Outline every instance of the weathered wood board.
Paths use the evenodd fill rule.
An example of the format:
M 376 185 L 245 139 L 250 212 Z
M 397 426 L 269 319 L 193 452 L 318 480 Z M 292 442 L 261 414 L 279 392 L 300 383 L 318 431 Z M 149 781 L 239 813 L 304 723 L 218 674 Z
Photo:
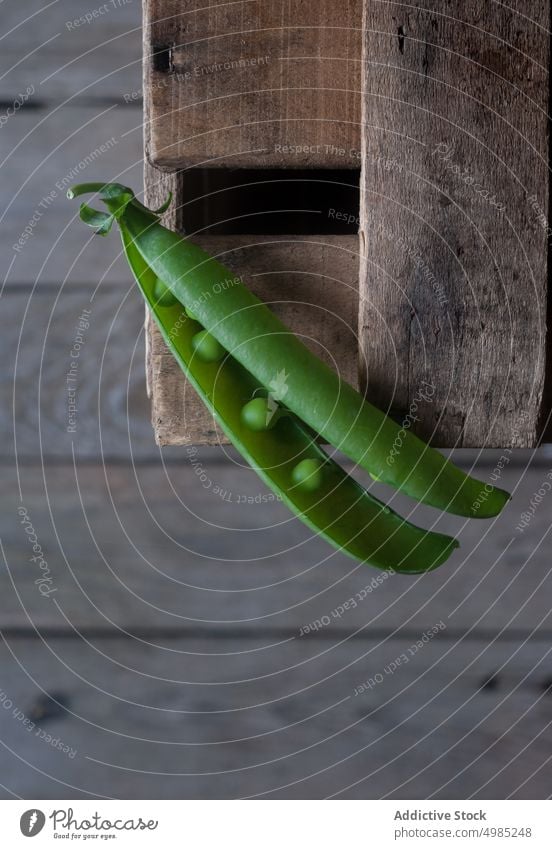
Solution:
M 0 216 L 2 231 L 3 265 L 2 279 L 7 286 L 23 284 L 65 284 L 130 283 L 128 267 L 122 256 L 120 241 L 114 232 L 109 238 L 94 237 L 93 232 L 78 220 L 79 201 L 67 201 L 66 191 L 73 183 L 103 180 L 114 180 L 127 184 L 140 193 L 143 166 L 142 120 L 139 112 L 116 105 L 97 104 L 57 110 L 55 106 L 40 110 L 24 109 L 11 117 L 1 129 L 3 148 L 2 184 L 4 201 Z
M 361 245 L 364 255 L 360 286 L 361 377 L 375 403 L 409 412 L 415 404 L 418 431 L 438 446 L 533 446 L 539 438 L 546 370 L 548 189 L 549 2 L 532 2 L 530 15 L 517 14 L 505 4 L 437 0 L 401 5 L 364 2 L 363 117 L 363 167 L 361 185 Z
M 141 106 L 140 68 L 141 64 L 141 28 L 139 0 L 109 0 L 92 4 L 87 0 L 57 0 L 47 3 L 42 0 L 26 0 L 23 4 L 14 2 L 2 3 L 2 50 L 0 56 L 0 100 L 6 104 L 23 94 L 23 108 L 36 109 L 52 102 L 81 103 L 89 101 Z M 27 89 L 31 90 L 26 98 Z
M 3 367 L 0 379 L 0 428 L 3 434 L 0 457 L 11 458 L 15 449 L 20 462 L 52 457 L 71 461 L 72 454 L 81 459 L 134 457 L 138 460 L 158 456 L 151 429 L 144 376 L 143 301 L 132 282 L 124 286 L 47 286 L 8 292 L 2 303 L 4 326 L 1 338 Z M 83 225 L 78 221 L 73 224 L 82 232 Z
M 154 463 L 106 462 L 104 466 L 81 460 L 40 464 L 20 463 L 18 471 L 1 466 L 3 484 L 0 495 L 4 563 L 0 569 L 0 620 L 2 628 L 24 630 L 32 624 L 71 636 L 74 627 L 110 634 L 202 634 L 224 640 L 228 634 L 255 634 L 266 643 L 298 638 L 335 642 L 352 634 L 392 634 L 399 630 L 423 630 L 437 616 L 445 620 L 451 633 L 507 634 L 551 628 L 549 612 L 552 587 L 549 542 L 551 492 L 543 498 L 528 523 L 523 521 L 544 481 L 550 481 L 550 462 L 527 470 L 511 466 L 505 469 L 502 484 L 515 494 L 511 504 L 495 522 L 484 523 L 443 515 L 377 487 L 372 490 L 390 500 L 391 506 L 418 524 L 458 536 L 462 546 L 443 568 L 422 576 L 389 575 L 353 561 L 316 536 L 273 497 L 234 452 L 215 463 L 205 447 L 197 451 L 179 450 L 180 458 Z M 25 532 L 26 522 L 17 512 L 21 503 L 27 511 L 48 563 L 55 593 L 43 596 L 36 581 L 41 577 Z M 481 480 L 489 481 L 493 467 L 478 469 Z
M 533 799 L 548 798 L 552 771 L 549 749 L 550 697 L 550 643 L 546 638 L 497 643 L 478 639 L 458 641 L 441 631 L 418 650 L 413 649 L 423 632 L 383 641 L 369 638 L 322 646 L 316 641 L 295 641 L 266 648 L 258 638 L 217 640 L 182 638 L 155 644 L 119 639 L 10 638 L 0 649 L 4 701 L 0 716 L 4 794 L 14 793 L 25 798 L 219 799 L 224 798 L 428 798 Z M 381 683 L 356 695 L 365 681 L 380 675 Z M 65 752 L 43 739 L 46 734 L 66 748 Z M 481 686 L 495 672 L 494 687 Z M 35 723 L 31 731 L 21 717 Z M 45 693 L 57 700 L 45 704 Z M 409 661 L 396 661 L 404 653 Z
M 251 0 L 221 4 L 215 0 L 150 0 L 145 3 L 146 96 L 149 102 L 152 163 L 172 169 L 198 165 L 205 167 L 323 167 L 358 168 L 360 163 L 360 96 L 361 0 L 322 1 L 292 0 L 270 2 Z

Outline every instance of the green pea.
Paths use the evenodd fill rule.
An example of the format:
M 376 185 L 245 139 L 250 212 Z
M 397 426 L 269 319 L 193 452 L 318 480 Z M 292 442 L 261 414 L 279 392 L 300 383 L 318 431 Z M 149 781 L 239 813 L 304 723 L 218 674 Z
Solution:
M 293 483 L 302 489 L 309 492 L 313 492 L 317 490 L 321 487 L 323 480 L 323 467 L 321 461 L 317 459 L 304 459 L 295 466 L 292 471 L 292 479 Z
M 191 320 L 198 321 L 198 320 L 194 313 L 187 307 L 185 307 L 184 311 L 185 313 Z
M 224 356 L 226 352 L 222 345 L 207 331 L 203 330 L 193 336 L 191 342 L 193 350 L 200 360 L 207 363 L 212 363 L 220 361 Z
M 175 305 L 178 301 L 177 299 L 169 287 L 159 278 L 157 278 L 153 292 L 157 305 L 164 307 L 170 307 Z
M 257 397 L 246 404 L 241 411 L 241 420 L 249 429 L 258 432 L 270 430 L 274 427 L 281 415 L 279 407 L 275 401 L 271 398 Z

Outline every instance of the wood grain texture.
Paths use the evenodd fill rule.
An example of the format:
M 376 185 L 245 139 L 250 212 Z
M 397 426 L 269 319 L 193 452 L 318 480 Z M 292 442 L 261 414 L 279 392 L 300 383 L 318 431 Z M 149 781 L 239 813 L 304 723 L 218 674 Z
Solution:
M 358 276 L 358 244 L 355 236 L 298 237 L 282 236 L 206 236 L 193 239 L 237 275 L 242 276 L 246 284 L 317 354 L 336 369 L 345 380 L 355 385 L 357 381 L 357 342 L 355 330 L 358 312 L 357 280 Z M 161 445 L 208 444 L 228 443 L 226 438 L 184 377 L 174 358 L 168 351 L 157 328 L 150 326 L 148 354 L 152 403 L 152 415 L 157 443 Z
M 392 507 L 418 525 L 457 535 L 462 546 L 445 566 L 425 576 L 388 575 L 349 559 L 314 534 L 273 497 L 235 452 L 214 456 L 204 446 L 196 452 L 164 449 L 162 463 L 105 462 L 104 466 L 77 455 L 74 462 L 20 463 L 18 470 L 0 467 L 4 484 L 0 492 L 3 558 L 0 574 L 0 620 L 3 629 L 53 629 L 69 637 L 82 628 L 107 635 L 202 635 L 205 640 L 245 634 L 269 643 L 290 639 L 336 643 L 356 633 L 365 636 L 422 630 L 442 617 L 453 633 L 508 635 L 552 628 L 549 615 L 552 586 L 548 539 L 552 493 L 546 495 L 523 530 L 515 529 L 550 474 L 550 466 L 506 468 L 501 483 L 515 495 L 501 517 L 492 523 L 468 522 L 415 504 L 410 500 L 373 485 L 372 491 L 388 500 Z M 35 582 L 41 575 L 17 509 L 23 503 L 48 563 L 55 593 L 44 598 Z M 482 480 L 491 480 L 492 467 L 478 470 Z
M 314 5 L 308 0 L 279 0 L 269 3 L 259 0 L 221 4 L 215 0 L 145 0 L 145 31 L 149 46 L 146 55 L 146 97 L 150 99 L 152 162 L 171 169 L 201 164 L 205 167 L 359 167 L 361 0 L 343 0 L 339 4 L 323 0 Z
M 548 120 L 549 2 L 534 2 L 529 18 L 504 4 L 448 1 L 410 4 L 364 3 L 363 118 L 364 122 L 361 218 L 361 244 L 365 255 L 361 275 L 360 335 L 363 349 L 361 360 L 362 381 L 375 403 L 409 412 L 413 404 L 420 420 L 415 429 L 438 446 L 533 446 L 538 441 L 543 404 L 547 299 Z M 420 399 L 425 380 L 435 387 L 429 400 Z
M 337 619 L 331 612 L 365 586 L 370 571 L 329 550 L 278 504 L 238 501 L 260 493 L 256 479 L 228 449 L 200 447 L 198 458 L 213 483 L 204 489 L 184 449 L 163 448 L 164 467 L 153 442 L 144 390 L 141 329 L 144 309 L 123 262 L 115 263 L 117 240 L 80 239 L 72 205 L 60 198 L 41 221 L 3 291 L 0 507 L 3 552 L 0 586 L 2 696 L 12 700 L 13 710 L 0 709 L 2 797 L 45 798 L 233 798 L 261 793 L 270 798 L 323 798 L 336 793 L 351 798 L 467 798 L 540 798 L 550 793 L 550 646 L 549 613 L 548 501 L 541 503 L 523 534 L 513 530 L 550 471 L 550 455 L 541 451 L 541 466 L 524 474 L 513 466 L 528 455 L 516 451 L 501 481 L 516 497 L 496 524 L 469 523 L 461 532 L 462 548 L 452 567 L 412 581 L 397 575 Z M 110 133 L 126 136 L 85 178 L 124 175 L 135 186 L 142 155 L 136 111 L 119 123 L 119 108 L 81 128 L 96 112 L 70 117 L 79 108 L 61 110 L 47 121 L 47 110 L 24 110 L 0 130 L 11 159 L 1 172 L 8 201 L 31 176 L 2 225 L 7 249 L 57 180 Z M 139 91 L 134 38 L 116 38 L 128 19 L 139 25 L 137 0 L 115 16 L 100 19 L 43 47 L 4 77 L 4 97 L 60 68 L 44 87 L 46 101 L 78 94 L 75 103 L 106 97 L 106 107 L 119 102 L 125 65 L 131 73 L 124 85 Z M 1 6 L 6 29 L 44 7 L 3 41 L 2 73 L 75 16 L 91 10 L 86 0 L 48 4 L 28 0 Z M 76 321 L 103 273 L 81 359 L 75 468 L 66 423 L 65 374 Z M 18 514 L 19 488 L 57 582 L 59 605 L 38 595 Z M 352 698 L 353 688 L 395 660 L 446 612 L 448 629 L 372 692 Z M 71 758 L 27 730 L 13 709 L 35 719 L 38 728 L 76 750 Z M 12 399 L 14 380 L 20 480 L 16 479 L 12 453 Z M 149 201 L 164 193 L 171 175 L 148 178 Z M 328 614 L 332 624 L 298 639 L 298 628 Z M 29 292 L 55 239 L 67 224 L 68 230 L 49 257 L 36 293 Z M 509 5 L 533 18 L 537 3 L 510 0 Z M 478 475 L 487 481 L 493 469 L 492 453 L 486 452 Z M 68 710 L 44 702 L 43 690 L 66 703 Z M 457 530 L 456 520 L 445 516 L 441 530 Z M 479 453 L 461 451 L 465 463 L 476 463 Z M 429 526 L 430 510 L 411 517 Z M 412 505 L 399 498 L 393 505 L 406 513 Z
M 384 672 L 422 636 L 413 632 L 392 640 L 364 639 L 321 647 L 317 641 L 297 641 L 270 647 L 261 638 L 212 641 L 190 638 L 170 640 L 165 645 L 89 637 L 74 640 L 9 638 L 1 648 L 2 690 L 14 707 L 0 711 L 4 786 L 25 798 L 116 798 L 235 799 L 245 797 L 306 799 L 336 796 L 343 798 L 450 799 L 548 798 L 552 772 L 549 750 L 550 696 L 550 645 L 547 639 L 501 643 L 448 638 L 445 630 L 391 673 Z M 379 673 L 383 678 L 378 687 L 355 696 L 359 684 Z M 74 752 L 67 755 L 36 735 L 42 730 Z M 44 719 L 44 693 L 51 693 L 65 708 L 49 703 Z M 31 732 L 15 714 L 36 718 Z M 495 685 L 481 689 L 493 672 Z
M 60 0 L 47 4 L 39 0 L 25 0 L 24 3 L 11 2 L 2 4 L 2 30 L 4 34 L 0 59 L 0 99 L 7 104 L 30 86 L 34 90 L 26 104 L 31 108 L 54 101 L 72 103 L 85 101 L 116 102 L 141 107 L 140 69 L 141 61 L 141 12 L 139 0 L 109 0 L 105 3 L 92 3 L 88 0 Z
M 144 376 L 143 301 L 130 280 L 126 287 L 79 287 L 75 291 L 69 285 L 11 292 L 2 302 L 4 326 L 1 339 L 3 362 L 0 384 L 0 429 L 3 435 L 0 457 L 12 457 L 15 450 L 20 462 L 39 457 L 70 460 L 73 450 L 80 458 L 125 457 L 147 458 L 157 455 L 149 420 Z M 69 410 L 70 404 L 77 406 L 76 412 Z
M 61 112 L 54 106 L 41 110 L 23 110 L 11 118 L 1 129 L 5 160 L 2 169 L 3 205 L 0 216 L 2 230 L 3 280 L 9 285 L 29 284 L 39 280 L 40 285 L 65 282 L 69 285 L 105 283 L 127 284 L 130 280 L 128 268 L 121 254 L 120 240 L 114 230 L 109 238 L 96 237 L 78 218 L 79 201 L 67 201 L 66 190 L 76 182 L 114 180 L 132 186 L 139 194 L 142 180 L 142 119 L 138 110 L 129 110 L 115 104 L 98 104 L 65 109 Z
M 169 228 L 175 230 L 181 229 L 180 224 L 180 214 L 181 206 L 178 202 L 180 181 L 175 173 L 163 172 L 151 164 L 151 158 L 149 154 L 150 135 L 148 129 L 144 135 L 145 148 L 144 171 L 144 202 L 150 208 L 155 209 L 160 207 L 166 200 L 169 194 L 173 195 L 174 201 L 162 218 L 162 223 Z M 157 392 L 155 388 L 153 350 L 155 344 L 159 345 L 162 340 L 158 339 L 156 344 L 155 338 L 160 336 L 147 306 L 145 306 L 145 339 L 146 343 L 145 358 L 146 386 L 147 396 L 151 399 L 152 405 L 156 403 Z M 149 125 L 147 104 L 145 116 L 145 128 Z M 155 429 L 156 415 L 152 410 L 152 424 Z

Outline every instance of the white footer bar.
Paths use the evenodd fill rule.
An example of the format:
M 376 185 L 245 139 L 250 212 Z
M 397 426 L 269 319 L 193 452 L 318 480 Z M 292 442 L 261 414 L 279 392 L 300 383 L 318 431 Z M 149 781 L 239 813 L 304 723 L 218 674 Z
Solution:
M 376 849 L 419 847 L 440 849 L 482 846 L 541 849 L 552 847 L 551 801 L 431 801 L 166 801 L 152 800 L 114 801 L 0 800 L 1 844 L 9 848 L 21 846 L 111 845 L 115 847 L 137 846 L 215 849 L 274 849 L 363 847 Z

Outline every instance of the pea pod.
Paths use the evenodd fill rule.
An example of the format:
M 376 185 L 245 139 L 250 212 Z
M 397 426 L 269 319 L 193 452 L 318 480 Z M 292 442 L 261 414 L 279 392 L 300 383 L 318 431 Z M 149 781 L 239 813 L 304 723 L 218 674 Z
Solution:
M 197 323 L 186 314 L 179 303 L 165 307 L 159 298 L 158 278 L 139 253 L 124 222 L 120 221 L 124 250 L 136 280 L 168 346 L 200 396 L 226 434 L 258 474 L 306 524 L 336 547 L 356 559 L 384 569 L 407 573 L 424 572 L 435 568 L 443 562 L 457 545 L 457 541 L 445 535 L 429 532 L 410 523 L 372 496 L 324 452 L 295 418 L 287 415 L 273 415 L 268 425 L 264 416 L 270 415 L 270 407 L 258 393 L 263 389 L 252 375 L 229 355 L 223 360 L 200 356 L 194 341 L 197 335 Z M 250 403 L 260 408 L 259 428 L 254 428 L 243 413 Z
M 415 527 L 370 494 L 321 449 L 311 431 L 266 393 L 266 387 L 234 357 L 221 349 L 219 340 L 207 330 L 199 330 L 196 309 L 184 308 L 142 254 L 126 219 L 128 190 L 122 187 L 87 185 L 72 190 L 70 197 L 88 191 L 100 191 L 111 214 L 98 213 L 83 205 L 80 216 L 104 236 L 109 231 L 114 219 L 118 219 L 125 253 L 130 267 L 166 343 L 192 384 L 223 430 L 259 475 L 308 526 L 351 557 L 384 569 L 407 573 L 425 572 L 435 568 L 445 561 L 458 543 L 454 538 Z M 155 222 L 151 213 L 137 205 L 140 212 Z
M 509 499 L 508 493 L 469 476 L 408 430 L 403 430 L 391 419 L 371 404 L 314 355 L 286 326 L 227 269 L 196 245 L 162 226 L 155 215 L 134 198 L 130 189 L 116 184 L 85 184 L 72 190 L 74 195 L 89 191 L 99 191 L 111 214 L 104 217 L 123 221 L 138 251 L 179 302 L 183 303 L 219 343 L 266 388 L 270 387 L 277 375 L 286 375 L 285 406 L 323 438 L 365 469 L 377 480 L 398 488 L 409 496 L 440 509 L 465 516 L 485 518 L 497 515 Z M 85 208 L 85 219 L 102 214 Z M 98 231 L 104 233 L 106 225 L 96 221 Z
M 377 478 L 428 504 L 460 515 L 485 517 L 498 514 L 509 494 L 469 477 L 409 431 L 405 431 L 368 402 L 309 351 L 231 272 L 194 244 L 161 226 L 155 213 L 143 206 L 128 188 L 115 184 L 84 184 L 69 191 L 69 197 L 97 191 L 109 210 L 104 214 L 81 205 L 81 218 L 105 236 L 116 219 L 120 225 L 127 258 L 168 344 L 187 375 L 230 438 L 262 476 L 307 523 L 356 558 L 401 571 L 425 571 L 446 559 L 456 541 L 413 527 L 369 495 L 314 443 L 313 432 L 332 444 Z M 419 558 L 421 539 L 407 539 L 408 534 L 421 534 L 429 547 L 426 560 Z M 204 369 L 216 369 L 217 383 L 206 381 Z M 171 320 L 178 321 L 178 332 L 167 331 Z M 419 553 L 411 561 L 412 543 Z M 195 331 L 188 340 L 186 326 Z M 286 469 L 283 477 L 273 469 Z

